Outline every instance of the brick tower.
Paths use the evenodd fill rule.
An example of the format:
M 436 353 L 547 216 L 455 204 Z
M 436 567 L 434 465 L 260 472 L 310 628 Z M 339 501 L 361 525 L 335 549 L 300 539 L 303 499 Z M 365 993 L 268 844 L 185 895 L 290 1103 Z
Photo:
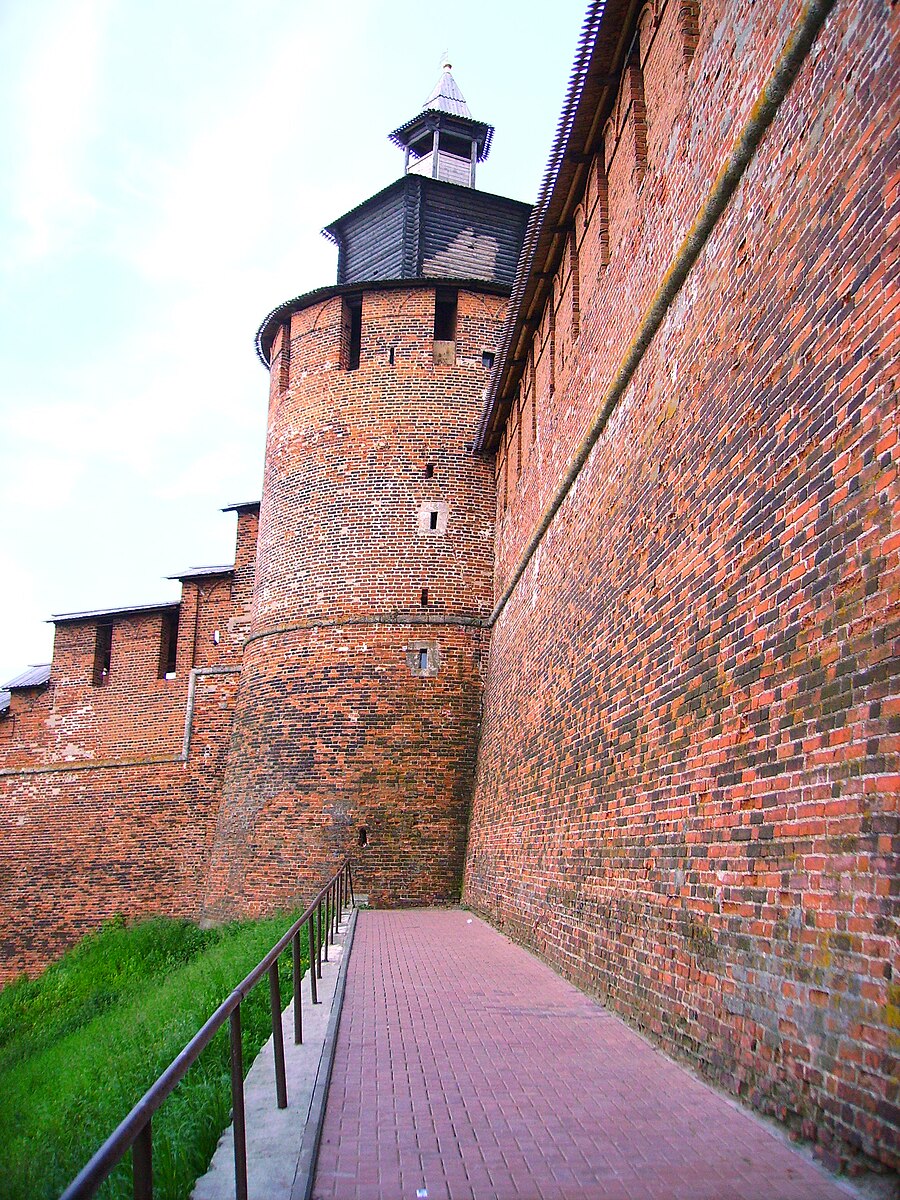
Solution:
M 265 318 L 257 337 L 258 353 L 270 371 L 268 429 L 251 627 L 246 643 L 225 786 L 214 838 L 205 906 L 209 918 L 286 907 L 304 895 L 349 851 L 355 855 L 359 888 L 376 904 L 399 905 L 453 901 L 459 896 L 481 706 L 482 621 L 492 604 L 494 489 L 492 465 L 472 454 L 471 444 L 519 255 L 530 206 L 474 190 L 476 165 L 488 155 L 493 129 L 473 118 L 447 66 L 421 112 L 390 135 L 406 157 L 404 176 L 326 227 L 339 249 L 338 282 L 288 301 Z

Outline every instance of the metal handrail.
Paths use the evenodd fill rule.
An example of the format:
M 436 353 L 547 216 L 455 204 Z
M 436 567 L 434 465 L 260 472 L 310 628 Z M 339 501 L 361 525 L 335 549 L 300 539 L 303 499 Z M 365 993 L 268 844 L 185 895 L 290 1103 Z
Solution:
M 132 1148 L 133 1187 L 135 1200 L 153 1200 L 151 1118 L 225 1022 L 229 1019 L 236 1200 L 247 1200 L 247 1169 L 240 1011 L 240 1004 L 267 972 L 269 976 L 277 1106 L 287 1108 L 287 1097 L 278 960 L 291 944 L 295 1044 L 302 1043 L 300 930 L 307 924 L 311 1003 L 319 1003 L 317 978 L 321 978 L 323 950 L 327 962 L 327 942 L 334 939 L 343 910 L 354 903 L 351 863 L 347 858 L 296 921 L 224 1001 L 153 1084 L 65 1190 L 59 1200 L 86 1200 L 94 1194 L 128 1150 Z

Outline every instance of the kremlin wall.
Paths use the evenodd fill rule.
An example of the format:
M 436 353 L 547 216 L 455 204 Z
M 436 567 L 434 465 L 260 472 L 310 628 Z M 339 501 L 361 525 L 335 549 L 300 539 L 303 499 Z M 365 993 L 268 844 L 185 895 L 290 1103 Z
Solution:
M 897 617 L 900 588 L 896 367 L 898 6 L 882 0 L 763 4 L 740 0 L 610 0 L 590 5 L 543 187 L 533 209 L 474 187 L 494 131 L 472 117 L 448 67 L 421 112 L 390 136 L 406 157 L 403 177 L 326 228 L 340 250 L 337 282 L 277 306 L 256 339 L 271 382 L 261 502 L 238 504 L 235 564 L 185 571 L 180 603 L 57 616 L 53 663 L 13 679 L 0 721 L 0 978 L 36 969 L 107 917 L 161 912 L 212 921 L 300 905 L 346 854 L 372 905 L 467 904 L 708 1078 L 805 1139 L 830 1167 L 898 1167 L 897 1051 L 900 1045 Z

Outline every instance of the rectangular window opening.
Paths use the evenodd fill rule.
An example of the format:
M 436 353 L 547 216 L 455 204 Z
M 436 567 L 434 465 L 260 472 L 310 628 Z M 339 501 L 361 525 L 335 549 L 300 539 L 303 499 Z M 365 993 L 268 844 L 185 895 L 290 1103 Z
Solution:
M 424 607 L 428 606 L 429 602 L 429 592 L 427 588 L 423 588 L 421 591 L 420 605 Z
M 359 294 L 354 296 L 345 296 L 342 301 L 342 325 L 341 366 L 347 370 L 357 370 L 360 364 L 361 346 L 361 318 L 362 298 Z
M 431 531 L 436 531 L 438 528 L 438 510 L 432 510 L 429 515 L 429 527 Z
M 492 369 L 494 365 L 495 355 L 493 351 L 482 351 L 482 366 L 487 369 Z
M 418 651 L 418 663 L 420 671 L 427 671 L 428 667 L 428 650 L 424 648 Z
M 92 677 L 93 686 L 101 686 L 107 683 L 111 669 L 111 658 L 112 624 L 108 623 L 97 624 Z
M 281 344 L 278 371 L 279 391 L 283 392 L 288 388 L 290 380 L 291 325 L 290 318 L 282 325 Z
M 163 613 L 158 674 L 159 679 L 174 679 L 176 674 L 178 623 L 178 611 Z
M 458 292 L 456 290 L 440 289 L 436 291 L 434 326 L 434 362 L 438 365 L 455 365 Z
M 427 479 L 432 479 L 434 476 L 435 463 L 428 463 L 425 465 L 424 476 Z

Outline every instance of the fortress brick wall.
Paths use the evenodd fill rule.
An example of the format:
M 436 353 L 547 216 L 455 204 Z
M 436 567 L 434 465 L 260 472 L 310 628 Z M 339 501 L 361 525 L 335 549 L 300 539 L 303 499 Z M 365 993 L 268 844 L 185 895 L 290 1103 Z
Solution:
M 741 183 L 492 632 L 464 899 L 708 1077 L 814 1140 L 831 1165 L 858 1155 L 898 1165 L 897 1063 L 900 985 L 896 918 L 900 701 L 896 694 L 898 588 L 896 359 L 898 198 L 896 112 L 899 8 L 878 0 L 836 4 Z M 497 456 L 498 518 L 495 593 L 500 596 L 637 329 L 639 321 L 748 116 L 802 6 L 670 1 L 645 6 L 633 56 L 595 141 L 561 262 Z
M 253 506 L 239 515 L 235 572 L 184 580 L 180 609 L 174 678 L 160 678 L 163 610 L 58 622 L 49 685 L 13 692 L 10 710 L 0 722 L 0 983 L 22 970 L 37 970 L 80 936 L 116 914 L 133 917 L 162 912 L 185 917 L 198 916 L 224 768 L 243 639 L 253 581 L 257 515 Z M 102 686 L 93 683 L 98 625 L 112 622 L 110 671 Z
M 358 889 L 380 905 L 467 902 L 708 1077 L 811 1140 L 827 1163 L 898 1165 L 898 737 L 898 422 L 896 368 L 898 190 L 896 117 L 900 6 L 883 0 L 838 0 L 593 449 L 509 596 L 505 592 L 681 244 L 758 102 L 761 88 L 807 5 L 739 0 L 609 0 L 590 6 L 589 71 L 559 134 L 572 139 L 534 227 L 551 240 L 514 287 L 506 339 L 507 280 L 397 280 L 322 289 L 273 310 L 257 341 L 272 369 L 262 504 L 239 505 L 235 566 L 183 577 L 175 672 L 161 670 L 168 606 L 60 618 L 49 682 L 16 689 L 0 725 L 0 979 L 38 967 L 105 917 L 160 912 L 213 920 L 301 903 L 350 852 Z M 111 669 L 97 682 L 99 627 L 112 622 Z M 438 291 L 456 294 L 454 339 L 445 305 L 438 322 Z M 352 308 L 361 295 L 358 365 Z M 489 201 L 474 207 L 488 224 L 499 219 Z
M 432 285 L 363 290 L 359 366 L 349 370 L 344 359 L 344 297 L 339 293 L 296 310 L 273 345 L 269 421 L 252 624 L 246 646 L 222 810 L 217 825 L 205 912 L 217 918 L 236 911 L 262 912 L 295 899 L 302 884 L 354 853 L 357 887 L 377 904 L 418 904 L 458 900 L 480 715 L 483 628 L 492 600 L 494 490 L 491 464 L 471 454 L 471 439 L 488 377 L 482 354 L 495 348 L 507 303 L 503 296 L 463 287 L 458 292 L 454 365 L 435 362 L 435 289 Z

